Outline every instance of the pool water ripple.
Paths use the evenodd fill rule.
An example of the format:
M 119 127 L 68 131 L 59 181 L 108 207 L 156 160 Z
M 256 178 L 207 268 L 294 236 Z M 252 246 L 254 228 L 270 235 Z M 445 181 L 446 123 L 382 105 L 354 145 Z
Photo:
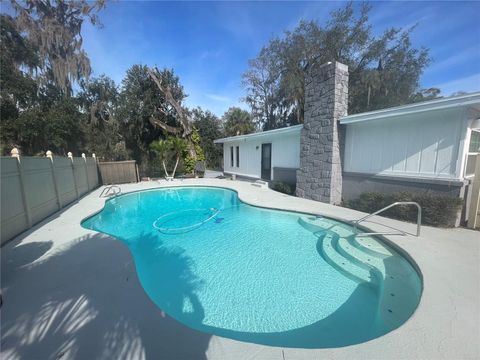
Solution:
M 236 192 L 221 188 L 197 187 L 183 187 L 143 191 L 123 195 L 107 201 L 103 210 L 82 222 L 84 227 L 112 235 L 127 245 L 132 253 L 140 281 L 147 294 L 157 306 L 174 318 L 188 326 L 209 333 L 245 341 L 275 346 L 313 348 L 345 346 L 369 340 L 382 335 L 398 327 L 409 318 L 417 306 L 421 295 L 421 280 L 411 264 L 398 253 L 376 238 L 361 239 L 355 238 L 352 226 L 327 218 L 319 218 L 305 214 L 259 208 L 240 202 Z M 187 228 L 208 218 L 214 211 L 190 212 L 185 209 L 219 209 L 218 214 L 189 231 L 170 233 L 158 230 L 152 225 L 158 218 L 176 212 L 185 214 L 167 221 L 177 228 Z M 373 257 L 368 247 L 382 252 L 382 257 Z

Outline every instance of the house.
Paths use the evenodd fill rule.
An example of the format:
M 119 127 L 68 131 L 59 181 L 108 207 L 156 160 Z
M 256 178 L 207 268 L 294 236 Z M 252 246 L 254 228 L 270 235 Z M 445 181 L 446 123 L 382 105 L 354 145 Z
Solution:
M 292 183 L 296 183 L 296 171 L 299 167 L 300 163 L 300 135 L 303 125 L 294 126 L 246 135 L 242 135 L 215 140 L 215 143 L 223 143 L 224 173 L 251 179 L 262 179 L 268 181 L 272 180 Z
M 328 63 L 310 69 L 307 74 L 304 124 L 280 129 L 219 139 L 214 142 L 223 144 L 225 173 L 247 178 L 280 181 L 296 184 L 298 196 L 335 204 L 358 197 L 361 193 L 369 191 L 385 192 L 412 191 L 427 191 L 445 195 L 464 198 L 469 176 L 473 174 L 475 157 L 480 151 L 480 92 L 401 106 L 353 115 L 347 115 L 348 85 L 348 67 L 338 63 Z

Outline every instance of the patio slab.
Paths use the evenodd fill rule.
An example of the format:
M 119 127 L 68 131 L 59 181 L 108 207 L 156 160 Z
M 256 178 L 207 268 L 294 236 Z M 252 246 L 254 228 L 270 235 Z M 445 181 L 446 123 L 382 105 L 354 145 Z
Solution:
M 361 344 L 340 348 L 308 350 L 273 347 L 241 342 L 192 330 L 166 315 L 151 302 L 140 285 L 130 253 L 122 243 L 109 236 L 84 229 L 80 225 L 80 220 L 103 207 L 104 200 L 98 197 L 101 187 L 60 212 L 53 215 L 27 232 L 12 240 L 1 248 L 1 284 L 4 303 L 1 309 L 1 359 L 294 359 L 480 359 L 480 232 L 464 229 L 442 229 L 423 226 L 421 238 L 410 236 L 388 236 L 387 240 L 399 247 L 415 261 L 423 277 L 424 289 L 420 305 L 412 317 L 401 327 L 381 337 Z M 358 219 L 365 214 L 352 210 L 289 196 L 267 189 L 255 187 L 247 182 L 218 179 L 190 179 L 170 182 L 146 182 L 122 185 L 123 192 L 166 186 L 202 185 L 228 187 L 237 191 L 242 200 L 254 205 L 320 214 L 344 220 Z M 385 230 L 378 222 L 414 233 L 416 225 L 377 217 L 367 226 L 374 231 Z

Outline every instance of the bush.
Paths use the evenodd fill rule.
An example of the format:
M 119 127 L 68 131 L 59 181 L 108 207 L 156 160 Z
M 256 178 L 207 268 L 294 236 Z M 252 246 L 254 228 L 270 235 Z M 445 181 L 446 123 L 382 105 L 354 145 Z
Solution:
M 422 224 L 444 227 L 454 227 L 457 215 L 463 203 L 463 199 L 445 196 L 441 196 L 424 193 L 414 193 L 402 192 L 390 194 L 377 193 L 373 192 L 367 192 L 361 194 L 359 198 L 345 202 L 342 204 L 346 207 L 365 212 L 372 213 L 394 202 L 407 201 L 413 201 L 418 203 L 422 208 Z M 404 206 L 397 206 L 390 209 L 380 215 L 405 221 L 416 222 L 417 216 L 417 209 L 413 206 L 408 205 Z
M 275 181 L 270 183 L 270 188 L 276 191 L 286 194 L 290 195 L 294 195 L 295 191 L 295 186 L 288 183 L 277 181 Z

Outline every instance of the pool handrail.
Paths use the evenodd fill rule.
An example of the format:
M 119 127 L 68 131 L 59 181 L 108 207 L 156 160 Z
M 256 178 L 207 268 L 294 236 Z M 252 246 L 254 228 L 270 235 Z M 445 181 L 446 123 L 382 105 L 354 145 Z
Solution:
M 421 225 L 422 211 L 421 207 L 417 202 L 409 201 L 403 202 L 395 202 L 373 213 L 371 213 L 353 222 L 355 231 L 358 236 L 381 235 L 406 235 L 410 234 L 402 230 L 394 229 L 399 231 L 395 233 L 377 232 L 358 232 L 358 225 L 362 222 L 371 217 L 379 214 L 386 210 L 398 205 L 415 205 L 417 208 L 417 226 L 416 237 L 420 237 Z
M 100 194 L 99 197 L 115 196 L 121 193 L 121 189 L 119 186 L 115 185 L 111 185 L 106 187 L 105 187 Z M 110 194 L 110 192 L 112 189 L 114 193 Z

